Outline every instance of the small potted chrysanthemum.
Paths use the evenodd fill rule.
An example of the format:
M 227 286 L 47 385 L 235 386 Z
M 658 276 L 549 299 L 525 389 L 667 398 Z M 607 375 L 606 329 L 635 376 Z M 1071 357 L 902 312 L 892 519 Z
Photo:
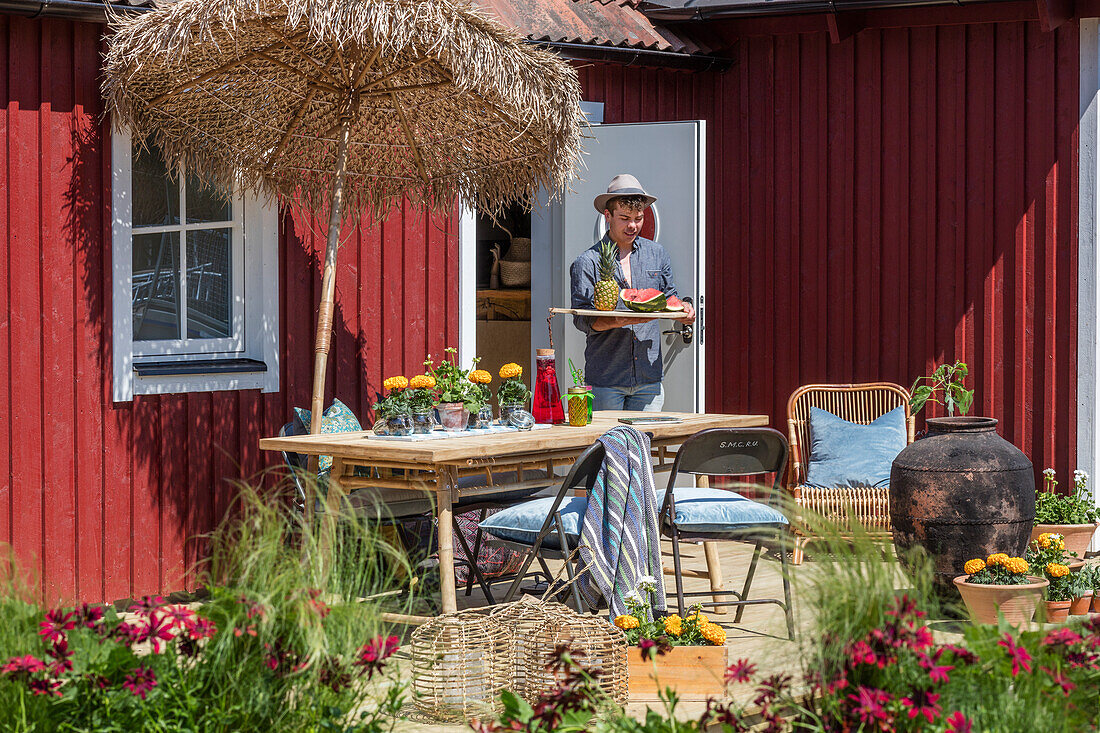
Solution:
M 725 682 L 721 673 L 728 666 L 728 649 L 725 645 L 727 632 L 720 626 L 710 621 L 696 605 L 685 617 L 674 614 L 652 616 L 647 597 L 656 590 L 653 578 L 642 578 L 636 591 L 627 598 L 629 614 L 617 616 L 614 623 L 626 633 L 628 643 L 638 651 L 628 655 L 629 695 L 631 700 L 657 700 L 659 691 L 671 686 L 683 700 L 703 700 L 723 694 Z
M 1065 537 L 1057 533 L 1043 533 L 1030 543 L 1025 556 L 1032 566 L 1041 571 L 1045 578 L 1049 583 L 1045 593 L 1045 619 L 1049 622 L 1058 622 L 1066 620 L 1078 586 L 1078 579 L 1071 574 L 1070 561 L 1066 551 Z
M 1036 490 L 1036 512 L 1030 541 L 1034 542 L 1041 534 L 1058 534 L 1064 538 L 1067 553 L 1076 558 L 1083 558 L 1100 523 L 1100 513 L 1088 488 L 1088 473 L 1079 469 L 1073 472 L 1073 491 L 1067 495 L 1057 491 L 1058 482 L 1054 468 L 1048 468 L 1043 471 L 1043 487 Z
M 1049 585 L 1047 578 L 1030 575 L 1031 565 L 1023 558 L 1010 556 L 1004 553 L 994 553 L 985 559 L 977 558 L 967 561 L 963 569 L 965 574 L 956 577 L 953 582 L 958 589 L 973 621 L 984 624 L 998 624 L 998 613 L 1009 623 L 1016 626 L 1031 620 L 1045 588 Z

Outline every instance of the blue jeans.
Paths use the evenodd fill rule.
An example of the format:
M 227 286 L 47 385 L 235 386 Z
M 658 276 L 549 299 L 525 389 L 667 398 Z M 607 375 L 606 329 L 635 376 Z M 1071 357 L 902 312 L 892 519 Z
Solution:
M 617 410 L 657 412 L 662 410 L 664 399 L 663 387 L 661 383 L 642 384 L 632 387 L 592 387 L 594 410 Z

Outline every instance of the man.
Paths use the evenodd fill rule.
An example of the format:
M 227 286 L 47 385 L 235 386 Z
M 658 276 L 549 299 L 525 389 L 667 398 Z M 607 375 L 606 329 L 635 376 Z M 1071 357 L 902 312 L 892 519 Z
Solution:
M 601 317 L 574 316 L 574 325 L 587 335 L 585 354 L 585 375 L 587 383 L 593 388 L 593 405 L 596 410 L 661 411 L 664 400 L 662 383 L 661 328 L 658 319 L 628 318 L 609 315 Z M 645 210 L 658 199 L 645 192 L 636 177 L 621 173 L 613 178 L 606 192 L 594 198 L 595 209 L 604 215 L 609 230 L 601 240 L 577 257 L 571 267 L 571 299 L 573 308 L 593 308 L 600 267 L 601 246 L 612 241 L 617 247 L 613 274 L 619 288 L 643 289 L 655 288 L 669 296 L 677 295 L 669 255 L 658 243 L 639 236 L 645 217 Z M 686 303 L 682 322 L 690 324 L 695 321 L 695 312 L 691 303 Z

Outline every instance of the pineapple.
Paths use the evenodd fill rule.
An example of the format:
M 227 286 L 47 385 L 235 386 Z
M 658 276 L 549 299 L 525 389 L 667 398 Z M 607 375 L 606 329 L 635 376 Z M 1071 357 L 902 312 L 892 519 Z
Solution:
M 600 245 L 599 280 L 595 283 L 594 308 L 603 311 L 610 311 L 615 309 L 618 303 L 619 295 L 618 285 L 615 279 L 615 265 L 619 247 L 612 241 L 608 241 Z

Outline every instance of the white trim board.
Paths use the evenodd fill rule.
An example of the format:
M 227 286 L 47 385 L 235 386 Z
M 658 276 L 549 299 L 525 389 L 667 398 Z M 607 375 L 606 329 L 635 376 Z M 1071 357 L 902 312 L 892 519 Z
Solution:
M 1100 162 L 1098 158 L 1098 143 L 1100 139 L 1100 113 L 1098 95 L 1100 88 L 1100 26 L 1096 19 L 1082 19 L 1080 25 L 1080 88 L 1079 156 L 1078 297 L 1077 467 L 1088 472 L 1094 501 L 1100 502 L 1100 477 L 1096 473 L 1100 460 L 1100 406 L 1098 391 L 1098 366 L 1100 362 L 1100 339 L 1098 335 L 1098 322 L 1100 314 L 1100 294 L 1097 251 L 1100 204 L 1097 193 L 1100 188 Z M 1100 549 L 1100 541 L 1094 539 L 1090 550 Z

